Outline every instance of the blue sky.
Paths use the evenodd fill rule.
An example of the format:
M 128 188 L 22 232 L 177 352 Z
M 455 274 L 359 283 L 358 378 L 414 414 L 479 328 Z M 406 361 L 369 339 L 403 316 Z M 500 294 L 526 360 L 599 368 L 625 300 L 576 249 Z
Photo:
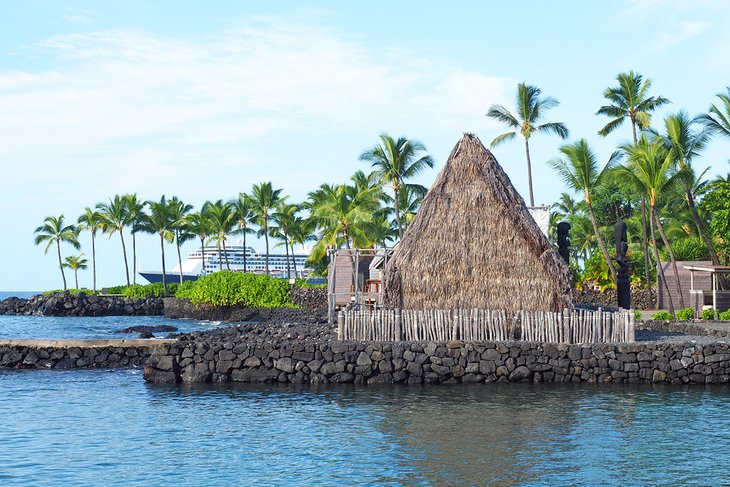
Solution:
M 199 207 L 205 200 L 230 199 L 258 182 L 270 180 L 298 202 L 322 182 L 344 182 L 356 169 L 367 169 L 357 156 L 375 143 L 380 132 L 422 140 L 436 160 L 436 168 L 422 175 L 421 183 L 430 185 L 463 132 L 475 132 L 486 144 L 504 130 L 483 115 L 494 102 L 512 107 L 517 82 L 533 83 L 562 103 L 547 116 L 568 126 L 571 141 L 585 136 L 603 159 L 630 136 L 629 125 L 604 140 L 595 133 L 607 121 L 593 114 L 603 104 L 602 91 L 613 84 L 617 73 L 634 69 L 654 80 L 653 90 L 674 102 L 654 118 L 657 126 L 663 114 L 683 109 L 694 115 L 705 110 L 730 83 L 730 30 L 730 3 L 713 1 L 501 2 L 372 1 L 366 2 L 32 1 L 0 2 L 0 213 L 6 237 L 0 240 L 4 272 L 0 273 L 0 290 L 42 290 L 62 286 L 54 255 L 32 245 L 33 230 L 46 216 L 62 214 L 73 221 L 84 209 L 117 194 L 137 192 L 144 200 L 174 195 Z M 555 156 L 561 141 L 552 135 L 531 140 L 536 203 L 551 204 L 564 188 L 544 163 Z M 98 238 L 98 273 L 101 286 L 123 282 L 121 244 L 116 236 Z M 527 191 L 523 145 L 516 141 L 493 151 L 523 196 Z M 729 172 L 730 140 L 716 140 L 698 163 L 713 175 Z M 142 235 L 139 244 L 141 269 L 160 269 L 158 243 L 153 236 Z M 91 270 L 80 273 L 81 286 L 91 286 Z M 90 236 L 82 235 L 83 252 L 90 258 Z M 168 263 L 175 264 L 171 246 Z

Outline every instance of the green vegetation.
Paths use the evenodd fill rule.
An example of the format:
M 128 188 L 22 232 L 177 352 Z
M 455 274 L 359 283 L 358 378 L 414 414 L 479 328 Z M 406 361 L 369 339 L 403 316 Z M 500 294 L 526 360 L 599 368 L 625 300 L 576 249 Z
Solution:
M 658 321 L 662 321 L 673 320 L 674 318 L 673 314 L 667 311 L 663 310 L 657 312 L 653 314 L 652 319 Z
M 726 310 L 726 311 L 719 313 L 719 320 L 726 321 L 730 321 L 730 309 Z
M 677 311 L 676 316 L 677 320 L 684 321 L 690 321 L 695 318 L 694 317 L 694 309 L 692 308 L 685 308 Z
M 288 281 L 265 275 L 227 271 L 222 271 L 199 278 L 192 286 L 177 291 L 177 297 L 188 298 L 193 304 L 208 304 L 218 306 L 238 306 L 268 308 L 295 307 L 290 298 L 290 289 Z
M 715 314 L 713 309 L 703 309 L 702 314 L 702 319 L 705 320 L 714 320 L 715 318 Z

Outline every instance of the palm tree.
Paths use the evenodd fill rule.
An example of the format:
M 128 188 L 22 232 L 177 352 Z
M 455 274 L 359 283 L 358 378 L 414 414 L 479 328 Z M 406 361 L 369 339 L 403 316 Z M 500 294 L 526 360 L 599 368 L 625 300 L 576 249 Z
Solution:
M 503 123 L 509 127 L 511 131 L 495 137 L 490 144 L 492 149 L 504 142 L 514 139 L 518 133 L 524 138 L 527 163 L 530 206 L 534 208 L 534 203 L 531 162 L 529 148 L 529 140 L 533 132 L 542 133 L 555 133 L 564 140 L 568 137 L 569 133 L 565 125 L 560 122 L 548 122 L 540 125 L 544 112 L 559 105 L 558 101 L 551 97 L 540 98 L 541 89 L 521 82 L 518 86 L 516 102 L 517 117 L 501 105 L 497 104 L 490 106 L 486 116 Z
M 621 147 L 629 157 L 629 164 L 620 166 L 621 172 L 634 181 L 637 186 L 642 187 L 649 200 L 650 212 L 649 226 L 656 260 L 667 294 L 671 313 L 674 314 L 674 305 L 669 292 L 668 286 L 660 260 L 657 247 L 654 226 L 658 228 L 664 244 L 668 251 L 676 280 L 677 290 L 680 300 L 680 307 L 684 308 L 684 300 L 673 251 L 665 233 L 661 220 L 656 212 L 656 206 L 660 194 L 671 189 L 676 184 L 681 176 L 674 169 L 674 163 L 669 153 L 660 141 L 651 141 L 643 134 L 637 144 L 627 145 Z
M 115 232 L 119 232 L 122 246 L 127 286 L 131 285 L 130 284 L 127 255 L 123 234 L 124 227 L 130 224 L 126 198 L 115 194 L 114 198 L 109 200 L 109 203 L 100 203 L 95 206 L 102 215 L 103 221 L 102 227 L 106 233 L 109 233 L 110 237 Z
M 87 259 L 84 258 L 84 254 L 83 253 L 78 256 L 67 256 L 63 265 L 64 267 L 72 269 L 74 271 L 75 283 L 75 289 L 79 289 L 78 280 L 78 269 L 87 269 Z
M 67 288 L 67 283 L 63 269 L 63 264 L 60 247 L 61 242 L 65 242 L 71 244 L 77 251 L 80 247 L 77 228 L 73 225 L 64 225 L 64 215 L 62 214 L 58 217 L 49 216 L 44 219 L 44 224 L 38 227 L 34 231 L 35 237 L 34 241 L 36 245 L 47 241 L 45 251 L 46 255 L 54 242 L 56 244 L 59 267 L 62 275 L 64 292 Z
M 621 73 L 617 74 L 618 87 L 608 87 L 604 92 L 604 96 L 611 104 L 600 107 L 596 114 L 612 117 L 611 121 L 598 132 L 602 136 L 606 136 L 622 125 L 624 121 L 628 118 L 631 122 L 634 145 L 637 143 L 637 127 L 644 130 L 650 126 L 651 112 L 670 102 L 665 98 L 660 96 L 654 97 L 649 97 L 648 92 L 652 84 L 650 79 L 645 80 L 641 74 L 631 71 L 627 73 Z M 642 247 L 645 263 L 645 275 L 648 290 L 650 285 L 648 244 L 646 220 L 646 195 L 642 195 L 641 199 L 642 219 Z
M 285 248 L 287 267 L 287 278 L 290 278 L 289 240 L 296 215 L 300 210 L 299 206 L 295 204 L 288 204 L 283 202 L 276 206 L 274 213 L 270 216 L 273 224 L 271 229 L 274 235 L 276 235 L 283 240 Z
M 637 127 L 642 130 L 650 127 L 651 113 L 671 101 L 661 96 L 649 97 L 648 92 L 652 84 L 650 79 L 645 80 L 641 74 L 631 71 L 627 73 L 621 73 L 617 74 L 618 87 L 608 87 L 604 92 L 604 96 L 610 103 L 599 108 L 595 115 L 605 115 L 613 118 L 598 133 L 605 137 L 622 125 L 628 117 L 631 123 L 634 143 L 637 143 Z
M 433 168 L 434 163 L 432 157 L 427 154 L 425 146 L 420 142 L 402 137 L 396 140 L 386 133 L 379 135 L 381 143 L 364 152 L 360 156 L 360 160 L 370 162 L 380 180 L 381 184 L 390 184 L 394 193 L 394 208 L 399 237 L 403 238 L 404 228 L 401 221 L 399 204 L 400 202 L 399 195 L 401 187 L 420 186 L 406 183 L 405 181 L 414 177 L 428 167 Z
M 254 214 L 254 220 L 260 229 L 258 234 L 264 236 L 265 240 L 266 251 L 265 270 L 268 275 L 269 271 L 269 227 L 271 212 L 280 202 L 284 201 L 287 197 L 281 197 L 282 189 L 273 189 L 272 182 L 263 182 L 258 184 L 254 184 L 252 190 L 250 197 L 251 209 Z
M 370 219 L 373 212 L 379 209 L 379 188 L 374 188 L 362 191 L 358 191 L 356 187 L 348 185 L 339 185 L 332 188 L 332 192 L 327 195 L 327 199 L 319 199 L 312 209 L 312 216 L 322 230 L 321 238 L 314 248 L 310 257 L 310 261 L 316 261 L 324 256 L 328 247 L 339 247 L 343 242 L 350 253 L 353 267 L 355 271 L 354 257 L 351 252 L 353 244 L 360 246 L 365 246 L 372 241 L 372 236 Z
M 601 186 L 606 175 L 610 171 L 618 153 L 614 153 L 605 166 L 600 168 L 597 158 L 584 138 L 575 143 L 561 146 L 559 150 L 566 157 L 563 159 L 559 158 L 549 161 L 549 165 L 559 174 L 570 189 L 583 192 L 595 235 L 599 246 L 613 278 L 616 283 L 616 270 L 606 248 L 600 233 L 591 201 L 591 193 Z
M 692 126 L 694 122 L 685 111 L 680 111 L 679 113 L 670 115 L 665 118 L 665 134 L 661 138 L 680 174 L 680 178 L 684 191 L 684 198 L 699 233 L 700 237 L 707 247 L 714 265 L 720 265 L 719 257 L 714 246 L 707 233 L 704 223 L 700 217 L 696 207 L 694 189 L 702 184 L 701 177 L 697 178 L 692 165 L 692 160 L 706 147 L 710 137 L 709 129 L 695 131 Z
M 203 210 L 208 216 L 212 233 L 217 245 L 219 256 L 219 270 L 222 270 L 221 246 L 222 244 L 223 256 L 225 258 L 227 270 L 231 270 L 225 244 L 227 236 L 232 232 L 236 224 L 236 215 L 230 202 L 225 203 L 219 199 L 215 203 L 207 202 L 203 205 Z
M 137 224 L 144 207 L 144 202 L 139 199 L 136 194 L 128 194 L 124 195 L 127 211 L 128 224 L 131 228 L 133 259 L 133 264 L 132 283 L 136 284 L 137 265 L 136 252 L 136 240 Z
M 715 105 L 711 105 L 707 114 L 703 114 L 696 118 L 698 121 L 705 125 L 705 127 L 714 133 L 722 135 L 726 137 L 730 137 L 730 87 L 727 87 L 727 94 L 720 93 L 716 95 L 720 100 L 721 103 L 719 108 Z
M 294 271 L 296 277 L 298 274 L 294 249 L 294 244 L 304 245 L 309 241 L 314 240 L 314 222 L 310 219 L 299 216 L 295 216 L 291 223 L 289 235 L 289 242 L 291 249 Z
M 79 225 L 78 230 L 84 230 L 88 229 L 90 231 L 92 240 L 92 265 L 93 287 L 93 292 L 96 292 L 96 263 L 95 240 L 96 232 L 103 226 L 103 220 L 102 215 L 98 212 L 86 206 L 84 213 L 79 217 L 77 221 Z
M 249 196 L 244 193 L 239 193 L 238 198 L 231 201 L 235 214 L 237 229 L 235 233 L 239 233 L 243 235 L 243 244 L 244 250 L 243 261 L 244 267 L 243 272 L 247 272 L 247 235 L 254 233 L 253 229 L 250 228 L 249 225 L 255 217 L 255 216 L 252 210 L 252 203 Z
M 142 212 L 140 215 L 137 227 L 139 231 L 151 234 L 157 234 L 160 238 L 162 269 L 162 278 L 164 293 L 167 294 L 166 270 L 164 244 L 166 240 L 170 244 L 174 240 L 173 221 L 170 203 L 163 194 L 159 202 L 149 201 L 145 203 L 149 209 L 149 214 Z
M 206 262 L 205 255 L 205 242 L 208 236 L 212 233 L 211 226 L 208 215 L 205 211 L 201 210 L 201 211 L 186 215 L 184 223 L 185 228 L 185 232 L 195 235 L 200 240 L 202 256 L 202 267 L 201 271 L 204 275 Z
M 186 231 L 185 224 L 185 217 L 193 208 L 191 204 L 186 204 L 175 196 L 168 201 L 169 215 L 172 221 L 171 226 L 174 236 L 177 252 L 180 283 L 183 284 L 183 273 L 180 246 L 181 244 L 195 237 L 195 235 Z

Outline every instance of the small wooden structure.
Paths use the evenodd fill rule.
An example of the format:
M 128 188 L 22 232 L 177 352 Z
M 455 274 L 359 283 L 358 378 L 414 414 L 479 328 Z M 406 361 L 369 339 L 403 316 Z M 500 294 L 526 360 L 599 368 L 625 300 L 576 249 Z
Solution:
M 686 306 L 694 306 L 689 303 L 694 303 L 698 298 L 698 294 L 690 291 L 692 289 L 704 291 L 704 298 L 699 295 L 699 305 L 700 313 L 703 305 L 702 299 L 709 299 L 712 287 L 711 278 L 709 273 L 698 273 L 692 276 L 688 267 L 701 267 L 703 268 L 712 267 L 712 261 L 676 261 L 679 276 L 679 280 L 682 290 L 682 296 Z M 660 273 L 657 268 L 658 293 L 657 296 L 657 305 L 658 309 L 667 309 L 669 304 L 668 296 L 670 295 L 675 308 L 679 309 L 680 305 L 679 295 L 677 289 L 677 281 L 670 262 L 660 262 L 666 281 L 667 285 L 666 287 Z M 667 286 L 670 291 L 667 295 Z
M 329 262 L 327 283 L 329 319 L 331 323 L 334 322 L 336 308 L 348 305 L 376 307 L 382 303 L 382 288 L 381 273 L 392 253 L 392 249 L 388 248 L 370 249 L 343 249 L 328 249 Z M 358 269 L 354 273 L 353 269 Z
M 712 310 L 716 313 L 730 309 L 730 290 L 721 290 L 719 284 L 719 280 L 730 274 L 730 267 L 720 266 L 714 266 L 710 265 L 684 265 L 682 268 L 689 272 L 689 281 L 691 301 L 696 316 L 700 316 L 705 305 L 709 304 L 707 298 L 711 297 Z M 709 290 L 704 286 L 700 287 L 704 281 L 710 281 Z

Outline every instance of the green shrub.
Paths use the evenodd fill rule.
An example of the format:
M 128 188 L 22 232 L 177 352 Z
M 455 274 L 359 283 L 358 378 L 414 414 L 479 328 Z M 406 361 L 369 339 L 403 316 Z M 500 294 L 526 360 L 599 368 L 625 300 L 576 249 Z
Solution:
M 674 318 L 670 312 L 662 310 L 655 313 L 652 317 L 653 320 L 662 321 L 671 320 L 675 319 Z
M 176 284 L 176 288 L 174 293 L 175 297 L 182 298 L 189 297 L 188 295 L 195 285 L 195 281 L 185 281 L 181 284 Z
M 642 312 L 639 310 L 635 310 L 635 312 L 634 317 L 637 322 L 642 320 Z
M 674 254 L 674 258 L 678 261 L 710 260 L 710 255 L 707 247 L 700 237 L 691 236 L 681 238 L 672 240 L 671 244 Z M 662 248 L 660 252 L 661 259 L 667 263 L 670 259 L 669 253 L 666 248 Z
M 702 319 L 705 320 L 714 320 L 715 318 L 715 314 L 713 309 L 704 309 L 702 312 Z
M 693 319 L 694 317 L 694 309 L 692 308 L 686 308 L 677 311 L 676 314 L 677 319 L 681 321 L 689 321 Z
M 111 295 L 122 295 L 127 287 L 128 286 L 122 285 L 118 285 L 120 286 L 114 286 L 107 288 L 106 289 L 107 293 Z
M 324 283 L 318 284 L 314 284 L 307 282 L 307 279 L 302 278 L 298 278 L 295 282 L 294 287 L 299 288 L 322 288 L 326 287 L 326 282 Z
M 92 294 L 93 292 L 92 290 L 86 289 L 75 289 L 71 288 L 73 289 L 67 289 L 66 293 L 67 292 L 70 294 L 77 294 L 81 293 Z M 64 291 L 60 289 L 56 290 L 50 290 L 43 293 L 44 295 L 48 295 L 60 293 L 64 293 Z
M 719 320 L 726 321 L 730 321 L 730 309 L 726 310 L 726 311 L 719 313 Z
M 191 288 L 184 289 L 178 296 L 186 297 L 196 304 L 209 304 L 217 306 L 236 306 L 270 308 L 287 307 L 295 306 L 290 299 L 290 291 L 288 281 L 265 275 L 227 271 L 221 271 L 200 277 Z
M 158 282 L 145 285 L 137 284 L 129 286 L 123 286 L 121 290 L 122 295 L 129 298 L 161 298 L 166 296 L 162 283 Z M 167 283 L 167 295 L 176 295 L 177 288 L 180 286 L 178 282 Z

